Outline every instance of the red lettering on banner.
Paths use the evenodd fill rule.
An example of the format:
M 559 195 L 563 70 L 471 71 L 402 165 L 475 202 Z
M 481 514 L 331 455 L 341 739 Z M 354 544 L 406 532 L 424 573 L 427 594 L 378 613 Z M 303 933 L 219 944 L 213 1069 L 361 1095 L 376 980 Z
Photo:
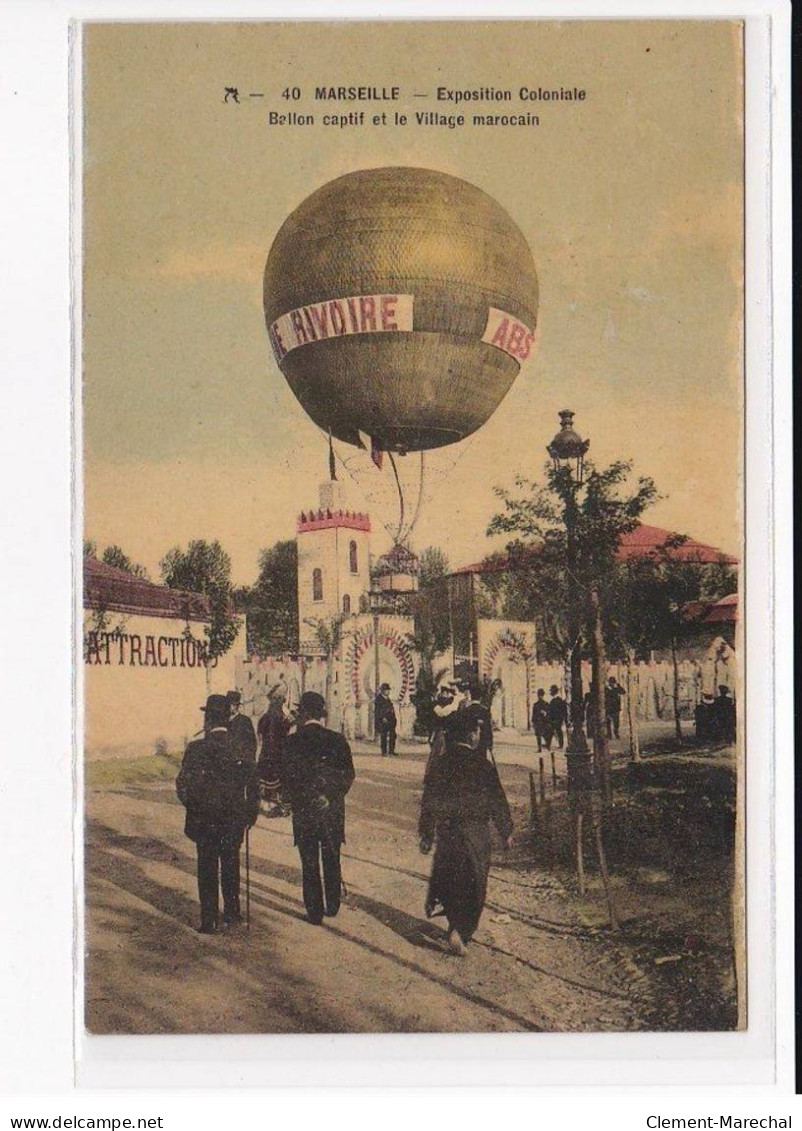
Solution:
M 499 325 L 494 334 L 490 344 L 498 347 L 506 352 L 507 348 L 506 341 L 509 324 L 508 319 L 504 318 Z
M 376 331 L 375 306 L 375 299 L 371 296 L 360 296 L 360 302 L 361 324 L 361 332 Z
M 518 322 L 514 322 L 511 327 L 506 349 L 511 355 L 520 357 L 520 351 L 522 347 L 523 338 L 526 331 L 524 326 Z
M 307 343 L 308 339 L 301 315 L 301 310 L 293 310 L 290 314 L 290 318 L 299 344 L 303 344 Z
M 531 349 L 534 339 L 534 333 L 527 331 L 524 337 L 524 343 L 519 355 L 522 360 L 526 360 L 531 354 Z
M 341 336 L 347 333 L 345 315 L 340 301 L 334 300 L 329 305 L 329 310 L 331 321 L 332 330 L 337 336 Z
M 324 304 L 315 304 L 309 308 L 312 319 L 314 323 L 318 338 L 326 339 L 329 335 L 328 330 L 328 312 Z
M 310 340 L 315 341 L 317 340 L 317 336 L 308 308 L 304 307 L 302 310 L 309 332 Z
M 381 327 L 383 331 L 391 331 L 398 329 L 395 317 L 396 312 L 395 308 L 398 300 L 398 295 L 382 295 L 380 299 Z
M 276 359 L 279 363 L 283 358 L 287 351 L 285 347 L 278 328 L 278 323 L 274 322 L 270 329 L 270 337 Z

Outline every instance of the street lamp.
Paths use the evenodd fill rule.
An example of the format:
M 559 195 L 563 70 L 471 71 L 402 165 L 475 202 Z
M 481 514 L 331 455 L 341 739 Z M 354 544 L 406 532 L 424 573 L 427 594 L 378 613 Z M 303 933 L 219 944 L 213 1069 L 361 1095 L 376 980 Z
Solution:
M 591 697 L 594 726 L 594 762 L 604 798 L 609 802 L 611 795 L 609 756 L 605 727 L 605 710 L 604 693 L 606 664 L 598 590 L 594 583 L 586 594 L 581 592 L 577 572 L 578 549 L 576 537 L 578 512 L 575 491 L 583 484 L 584 458 L 590 444 L 590 440 L 583 440 L 573 427 L 574 411 L 564 410 L 559 413 L 561 428 L 547 448 L 555 469 L 566 468 L 570 473 L 574 487 L 568 495 L 564 515 L 567 537 L 567 560 L 570 628 L 572 643 L 571 660 L 571 733 L 566 750 L 569 772 L 580 789 L 590 785 L 590 757 L 583 727 L 584 706 L 581 661 L 581 638 L 585 609 L 587 613 L 592 667 Z
M 373 617 L 374 666 L 375 670 L 375 677 L 374 700 L 372 710 L 373 728 L 373 738 L 377 736 L 377 731 L 375 714 L 376 710 L 376 702 L 378 698 L 381 684 L 380 675 L 379 644 L 379 616 L 383 610 L 385 595 L 381 589 L 371 589 L 368 593 L 369 609 Z
M 576 537 L 577 507 L 575 491 L 571 491 L 564 510 L 564 520 L 567 534 L 568 612 L 571 642 L 570 665 L 571 686 L 570 690 L 571 702 L 570 707 L 571 727 L 566 749 L 570 777 L 577 777 L 589 763 L 589 750 L 583 724 L 584 707 L 581 660 L 581 641 L 584 601 L 576 575 L 578 558 Z M 546 449 L 556 470 L 567 469 L 576 488 L 582 486 L 584 470 L 584 458 L 590 444 L 590 440 L 583 440 L 573 427 L 574 411 L 562 410 L 559 414 L 561 428 Z

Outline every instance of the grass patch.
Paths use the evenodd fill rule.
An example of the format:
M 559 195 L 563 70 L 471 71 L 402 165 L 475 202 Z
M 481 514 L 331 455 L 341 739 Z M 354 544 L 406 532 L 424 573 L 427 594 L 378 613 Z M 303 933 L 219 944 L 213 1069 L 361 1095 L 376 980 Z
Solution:
M 156 754 L 132 759 L 112 759 L 86 762 L 85 773 L 85 781 L 88 788 L 98 788 L 174 780 L 178 772 L 182 756 L 177 753 Z

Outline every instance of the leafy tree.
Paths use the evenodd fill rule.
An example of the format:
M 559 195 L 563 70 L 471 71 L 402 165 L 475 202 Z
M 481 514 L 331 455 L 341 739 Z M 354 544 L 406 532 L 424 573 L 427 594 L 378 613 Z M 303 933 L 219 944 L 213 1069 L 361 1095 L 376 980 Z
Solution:
M 515 491 L 495 488 L 504 509 L 492 518 L 487 534 L 514 534 L 506 549 L 512 566 L 527 571 L 533 617 L 543 638 L 563 656 L 570 656 L 571 687 L 581 689 L 583 648 L 594 638 L 600 646 L 599 609 L 607 608 L 606 595 L 616 577 L 617 553 L 622 536 L 637 528 L 644 511 L 659 498 L 653 479 L 641 476 L 631 484 L 632 463 L 619 460 L 600 470 L 587 460 L 583 481 L 578 483 L 569 467 L 546 464 L 544 485 L 520 476 L 515 479 Z M 596 752 L 606 794 L 610 788 L 603 728 L 598 727 Z M 573 728 L 582 727 L 584 707 L 582 694 L 572 697 L 570 708 Z M 592 689 L 597 708 L 603 696 L 602 669 Z
M 407 634 L 407 641 L 410 647 L 419 656 L 419 669 L 416 678 L 415 691 L 410 698 L 417 710 L 413 726 L 414 734 L 423 736 L 431 734 L 433 698 L 438 684 L 447 669 L 442 669 L 435 673 L 433 665 L 436 657 L 445 651 L 443 640 L 439 639 L 431 618 L 419 615 L 415 620 L 415 627 L 412 633 Z
M 331 695 L 333 683 L 335 661 L 340 652 L 343 636 L 342 627 L 348 615 L 338 614 L 330 618 L 310 618 L 307 623 L 314 627 L 318 644 L 326 659 L 326 673 L 325 696 L 328 711 L 331 715 Z
M 299 636 L 297 577 L 297 546 L 294 540 L 278 542 L 260 552 L 258 576 L 254 586 L 238 588 L 234 594 L 237 608 L 247 613 L 247 624 L 249 649 L 259 655 L 265 655 L 297 652 Z
M 83 557 L 96 560 L 98 555 L 98 549 L 96 541 L 88 539 L 84 539 L 83 544 Z
M 202 594 L 208 599 L 210 611 L 210 625 L 204 630 L 209 642 L 208 649 L 211 658 L 223 655 L 231 646 L 236 638 L 239 622 L 234 610 L 231 576 L 231 559 L 217 540 L 210 542 L 199 539 L 191 541 L 185 551 L 177 546 L 169 550 L 160 562 L 160 570 L 163 581 L 169 587 Z
M 449 560 L 443 550 L 438 547 L 430 546 L 423 549 L 419 556 L 419 585 L 421 589 L 428 587 L 445 578 L 450 572 Z
M 118 545 L 113 544 L 106 547 L 103 552 L 101 560 L 106 564 L 122 570 L 138 578 L 148 579 L 147 569 L 139 563 L 135 563 Z
M 647 555 L 623 563 L 617 579 L 617 599 L 609 601 L 607 610 L 608 636 L 626 654 L 629 665 L 635 653 L 643 653 L 651 649 L 668 649 L 672 657 L 675 734 L 678 741 L 683 740 L 679 707 L 679 678 L 678 649 L 696 633 L 696 622 L 688 611 L 688 606 L 717 600 L 728 593 L 735 574 L 725 563 L 709 564 L 676 552 L 688 542 L 687 536 L 673 534 L 659 547 Z

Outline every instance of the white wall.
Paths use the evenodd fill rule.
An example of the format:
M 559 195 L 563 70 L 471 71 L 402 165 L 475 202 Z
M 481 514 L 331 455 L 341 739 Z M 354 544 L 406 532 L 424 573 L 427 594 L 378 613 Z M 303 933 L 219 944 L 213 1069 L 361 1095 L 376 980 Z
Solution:
M 85 750 L 88 757 L 139 756 L 152 753 L 158 740 L 165 740 L 172 749 L 181 749 L 185 739 L 201 729 L 204 718 L 200 709 L 209 693 L 222 693 L 235 686 L 235 658 L 245 652 L 244 622 L 230 651 L 209 668 L 202 662 L 197 644 L 183 638 L 188 624 L 183 619 L 107 613 L 100 624 L 96 614 L 87 609 L 84 614 L 83 670 L 85 714 L 84 720 Z M 194 642 L 204 642 L 203 623 L 189 622 Z

